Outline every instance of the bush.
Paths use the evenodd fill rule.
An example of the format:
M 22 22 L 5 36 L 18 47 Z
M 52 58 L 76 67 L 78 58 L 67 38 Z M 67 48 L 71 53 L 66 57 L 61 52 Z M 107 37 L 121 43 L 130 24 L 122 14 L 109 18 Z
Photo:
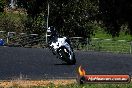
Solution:
M 46 31 L 46 23 L 43 16 L 41 15 L 37 16 L 39 17 L 32 18 L 28 16 L 28 18 L 25 22 L 26 26 L 25 24 L 26 30 L 26 32 L 29 33 L 36 33 L 40 35 L 45 33 Z
M 23 32 L 25 29 L 25 25 L 24 27 L 25 23 L 26 16 L 22 14 L 10 13 L 1 13 L 0 16 L 1 21 L 0 22 L 0 30 L 8 32 L 14 31 L 12 32 Z
M 0 12 L 3 12 L 4 11 L 5 1 L 6 0 L 0 0 Z

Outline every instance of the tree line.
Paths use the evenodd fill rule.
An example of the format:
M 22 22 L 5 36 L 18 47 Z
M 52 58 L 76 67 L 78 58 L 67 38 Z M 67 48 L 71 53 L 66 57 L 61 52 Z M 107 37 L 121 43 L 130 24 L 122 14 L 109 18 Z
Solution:
M 122 25 L 126 25 L 128 26 L 128 30 L 127 33 L 132 35 L 132 1 L 124 0 L 17 0 L 17 4 L 18 8 L 23 8 L 27 10 L 27 16 L 28 20 L 26 22 L 26 27 L 27 31 L 32 32 L 36 32 L 41 33 L 46 30 L 46 21 L 48 9 L 47 8 L 48 2 L 49 4 L 50 9 L 49 22 L 49 26 L 53 26 L 62 34 L 68 36 L 78 36 L 89 37 L 93 34 L 96 29 L 96 26 L 100 26 L 104 28 L 106 32 L 112 35 L 113 37 L 118 36 Z M 0 0 L 0 10 L 2 13 L 3 5 L 3 0 Z M 2 1 L 2 5 L 1 3 Z

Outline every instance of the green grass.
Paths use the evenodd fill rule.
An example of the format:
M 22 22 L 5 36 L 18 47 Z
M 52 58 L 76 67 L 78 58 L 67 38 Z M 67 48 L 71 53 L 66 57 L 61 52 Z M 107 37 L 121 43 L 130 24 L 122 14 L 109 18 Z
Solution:
M 120 37 L 115 37 L 115 40 L 121 40 L 132 41 L 132 35 L 130 35 L 126 34 L 126 35 L 121 33 L 119 36 Z
M 109 34 L 104 31 L 102 30 L 104 29 L 99 28 L 101 29 L 99 29 L 95 31 L 95 35 L 92 36 L 92 38 L 106 39 L 120 40 L 132 41 L 132 35 L 126 34 L 124 34 L 126 33 L 122 31 L 120 32 L 118 37 L 114 37 L 114 38 Z
M 108 34 L 104 31 L 101 31 L 104 29 L 101 29 L 96 31 L 94 36 L 91 37 L 95 38 L 106 39 L 108 39 L 112 38 L 112 36 Z
M 81 45 L 81 43 L 78 47 L 78 49 L 81 50 L 88 51 L 86 50 L 99 51 L 111 52 L 116 53 L 130 53 L 131 51 L 131 49 L 132 45 L 131 47 L 130 42 L 119 40 L 115 40 L 117 41 L 112 40 L 98 39 L 93 39 L 90 43 L 90 44 L 85 45 Z
M 46 86 L 38 86 L 26 87 L 29 88 L 132 88 L 132 83 L 130 84 L 86 84 L 80 85 L 76 83 L 72 84 L 64 85 L 57 85 L 57 86 L 53 84 L 50 84 Z M 25 87 L 17 86 L 14 86 L 12 87 L 9 88 L 23 88 Z
M 84 45 L 82 46 L 80 43 L 78 47 L 80 50 L 85 50 L 86 52 L 86 50 L 101 51 L 109 52 L 120 53 L 131 53 L 131 51 L 132 45 L 131 47 L 130 43 L 132 40 L 132 36 L 127 34 L 126 36 L 123 32 L 121 32 L 119 37 L 114 37 L 114 38 L 110 35 L 106 33 L 107 32 L 100 30 L 102 31 L 96 31 L 95 35 L 93 36 L 91 41 L 90 44 Z
M 86 84 L 82 85 L 74 84 L 70 84 L 72 85 L 60 86 L 57 88 L 132 88 L 132 85 L 130 84 Z

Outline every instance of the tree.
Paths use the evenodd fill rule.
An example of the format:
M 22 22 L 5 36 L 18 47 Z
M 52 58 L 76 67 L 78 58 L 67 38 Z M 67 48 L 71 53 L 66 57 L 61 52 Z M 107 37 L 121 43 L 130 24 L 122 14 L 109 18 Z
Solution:
M 75 1 L 71 0 L 67 0 L 67 2 L 65 1 L 59 1 L 59 0 L 55 2 L 54 3 L 53 5 L 52 3 L 50 7 L 55 9 L 51 9 L 50 17 L 50 21 L 51 25 L 53 25 L 62 32 L 66 35 L 72 36 L 76 36 L 91 37 L 89 36 L 92 32 L 92 29 L 89 29 L 89 23 L 90 23 L 94 20 L 95 20 L 94 18 L 97 12 L 97 7 L 95 3 L 89 0 L 83 0 L 79 1 L 81 0 Z
M 118 36 L 119 34 L 121 25 L 125 24 L 129 24 L 128 25 L 130 29 L 129 32 L 130 30 L 130 34 L 132 34 L 132 23 L 131 25 L 132 21 L 132 11 L 131 13 L 132 9 L 132 1 L 124 0 L 99 0 L 99 8 L 101 21 L 102 19 L 104 23 L 107 28 L 107 32 L 111 34 L 112 34 L 113 38 L 114 36 Z
M 3 12 L 4 11 L 5 1 L 6 0 L 0 0 L 0 12 Z
M 89 29 L 89 23 L 91 24 L 95 19 L 96 13 L 97 15 L 98 8 L 98 4 L 97 0 L 49 0 L 49 2 L 46 0 L 33 0 L 27 1 L 25 0 L 20 2 L 24 4 L 22 6 L 27 9 L 28 16 L 32 17 L 33 20 L 36 20 L 37 16 L 40 16 L 40 14 L 43 14 L 46 19 L 47 15 L 47 1 L 50 5 L 50 9 L 49 22 L 49 26 L 55 26 L 58 31 L 63 34 L 69 36 L 78 36 L 89 37 L 93 30 L 91 29 Z

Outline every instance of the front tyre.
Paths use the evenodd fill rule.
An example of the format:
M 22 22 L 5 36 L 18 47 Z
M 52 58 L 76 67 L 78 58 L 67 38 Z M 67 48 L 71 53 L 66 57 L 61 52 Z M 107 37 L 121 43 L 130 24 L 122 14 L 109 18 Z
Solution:
M 74 53 L 72 59 L 73 60 L 69 60 L 68 63 L 72 65 L 75 65 L 76 61 Z
M 60 59 L 64 61 L 68 64 L 73 65 L 77 62 L 76 61 L 74 53 L 73 52 L 72 58 L 69 54 L 70 52 L 66 47 L 62 46 L 64 47 L 60 47 L 57 52 L 58 52 Z

